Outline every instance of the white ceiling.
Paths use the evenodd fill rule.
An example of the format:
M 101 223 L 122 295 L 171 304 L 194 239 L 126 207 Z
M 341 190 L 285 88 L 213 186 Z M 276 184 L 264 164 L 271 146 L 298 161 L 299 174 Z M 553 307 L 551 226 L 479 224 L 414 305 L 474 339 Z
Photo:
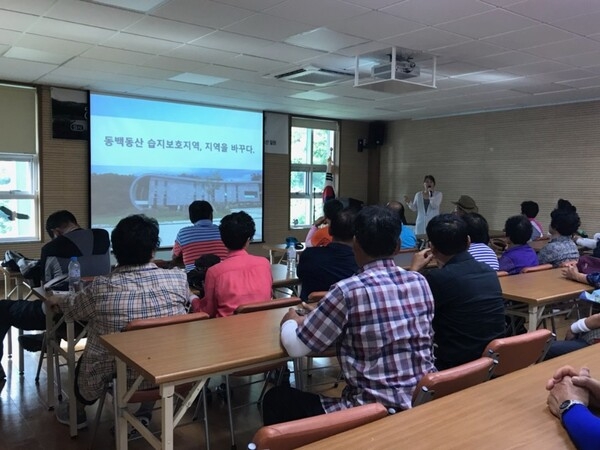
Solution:
M 5 80 L 218 105 L 342 119 L 382 120 L 431 117 L 600 99 L 600 0 L 217 0 L 105 0 L 99 1 L 55 0 L 0 0 L 0 80 Z M 278 80 L 264 76 L 309 65 L 331 69 L 353 71 L 356 55 L 393 46 L 422 50 L 438 56 L 437 89 L 398 95 L 352 87 L 354 81 L 318 88 Z M 205 85 L 169 80 L 174 77 L 216 85 Z M 133 11 L 140 5 L 151 10 L 145 12 Z

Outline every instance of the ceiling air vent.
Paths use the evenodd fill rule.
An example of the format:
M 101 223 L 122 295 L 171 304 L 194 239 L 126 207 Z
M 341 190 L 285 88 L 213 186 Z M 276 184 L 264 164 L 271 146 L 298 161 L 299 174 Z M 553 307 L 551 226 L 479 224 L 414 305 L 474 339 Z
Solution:
M 309 85 L 316 86 L 324 86 L 349 80 L 354 78 L 354 74 L 346 72 L 320 68 L 312 66 L 308 66 L 281 74 L 274 75 L 274 78 L 285 81 Z

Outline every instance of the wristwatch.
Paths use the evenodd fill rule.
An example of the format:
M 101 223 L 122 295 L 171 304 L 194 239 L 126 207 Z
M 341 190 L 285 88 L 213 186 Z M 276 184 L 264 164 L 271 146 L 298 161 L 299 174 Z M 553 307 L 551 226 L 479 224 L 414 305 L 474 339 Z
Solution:
M 578 404 L 585 405 L 583 402 L 576 400 L 566 400 L 560 404 L 559 409 L 561 420 L 563 419 L 565 413 L 573 407 L 573 406 Z

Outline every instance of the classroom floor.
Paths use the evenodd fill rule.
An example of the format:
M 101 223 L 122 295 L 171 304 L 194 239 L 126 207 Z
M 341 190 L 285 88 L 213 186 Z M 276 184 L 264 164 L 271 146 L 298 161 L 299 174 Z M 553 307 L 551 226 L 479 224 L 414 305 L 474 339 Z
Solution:
M 0 380 L 0 450 L 77 450 L 90 448 L 91 429 L 96 412 L 96 405 L 87 408 L 88 428 L 79 431 L 78 437 L 70 439 L 68 427 L 57 422 L 54 412 L 47 409 L 45 363 L 40 378 L 39 386 L 34 381 L 39 353 L 24 352 L 25 376 L 18 375 L 19 360 L 17 351 L 9 360 L 6 342 L 2 364 L 8 376 L 4 382 Z M 262 422 L 256 403 L 243 406 L 249 399 L 256 400 L 259 396 L 262 382 L 247 386 L 240 385 L 249 381 L 248 376 L 240 379 L 232 378 L 234 415 L 237 449 L 245 449 Z M 213 399 L 208 408 L 211 448 L 217 450 L 230 449 L 230 437 L 226 403 L 215 392 L 216 388 L 221 382 L 221 377 L 210 381 Z M 336 389 L 332 387 L 340 368 L 326 358 L 315 360 L 315 367 L 308 382 L 311 390 L 315 392 L 324 392 L 330 395 L 339 395 L 343 383 Z M 183 420 L 187 423 L 175 429 L 174 443 L 177 450 L 205 448 L 204 428 L 201 420 L 191 422 L 192 415 L 189 411 Z M 112 422 L 112 414 L 110 406 L 106 404 L 93 448 L 101 450 L 115 448 L 114 438 L 111 432 Z M 130 449 L 147 449 L 151 446 L 141 438 L 128 443 Z M 155 411 L 150 430 L 160 430 L 160 412 Z M 13 346 L 17 341 L 17 331 L 13 329 Z M 293 387 L 295 375 L 291 374 L 290 381 Z M 260 380 L 261 376 L 254 376 L 252 380 Z

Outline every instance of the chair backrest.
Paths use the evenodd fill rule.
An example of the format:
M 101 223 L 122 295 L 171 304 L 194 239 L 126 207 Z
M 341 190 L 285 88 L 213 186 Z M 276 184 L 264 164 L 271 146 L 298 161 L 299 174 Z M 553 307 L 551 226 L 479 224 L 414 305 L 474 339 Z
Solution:
M 264 302 L 251 303 L 238 306 L 234 312 L 234 314 L 241 314 L 273 309 L 285 307 L 289 307 L 297 305 L 303 301 L 297 297 L 290 297 L 288 298 L 280 298 L 271 300 Z
M 131 331 L 143 329 L 163 326 L 184 323 L 207 319 L 211 316 L 204 312 L 198 312 L 196 313 L 177 315 L 139 319 L 135 319 L 131 321 L 124 327 L 122 331 Z
M 413 394 L 412 401 L 413 407 L 427 402 L 459 391 L 484 382 L 490 379 L 497 363 L 493 358 L 485 356 L 470 362 L 448 369 L 437 372 L 429 373 L 423 376 L 417 385 Z
M 307 299 L 308 303 L 313 303 L 318 302 L 326 295 L 328 291 L 314 291 L 309 294 Z
M 498 364 L 493 373 L 494 377 L 500 376 L 529 366 L 543 360 L 549 347 L 555 336 L 550 330 L 540 329 L 535 331 L 519 335 L 503 338 L 496 339 L 489 343 L 484 351 L 483 356 L 488 356 L 497 360 Z
M 382 418 L 388 415 L 387 409 L 383 405 L 376 403 L 372 403 L 313 417 L 262 427 L 254 435 L 253 442 L 258 450 L 291 450 L 366 424 Z
M 541 264 L 541 265 L 526 267 L 522 269 L 521 273 L 527 273 L 541 271 L 548 270 L 553 268 L 553 264 Z

